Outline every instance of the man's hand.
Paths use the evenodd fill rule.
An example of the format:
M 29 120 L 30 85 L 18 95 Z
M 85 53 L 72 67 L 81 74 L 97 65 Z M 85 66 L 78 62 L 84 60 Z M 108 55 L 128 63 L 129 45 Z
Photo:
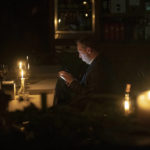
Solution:
M 73 76 L 69 73 L 64 71 L 61 71 L 57 74 L 59 74 L 59 78 L 60 77 L 66 81 L 67 85 L 70 85 L 71 84 L 73 80 L 75 80 Z

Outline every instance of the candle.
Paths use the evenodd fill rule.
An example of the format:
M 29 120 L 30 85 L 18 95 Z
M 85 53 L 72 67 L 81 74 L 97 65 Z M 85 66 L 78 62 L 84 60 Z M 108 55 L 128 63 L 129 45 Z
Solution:
M 25 81 L 24 75 L 24 71 L 22 69 L 21 72 L 21 89 L 24 94 Z

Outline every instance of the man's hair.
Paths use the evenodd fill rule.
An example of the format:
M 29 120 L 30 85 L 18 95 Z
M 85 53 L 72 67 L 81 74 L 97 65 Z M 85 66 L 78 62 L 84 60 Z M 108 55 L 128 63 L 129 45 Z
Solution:
M 92 35 L 91 36 L 87 35 L 88 36 L 84 36 L 78 39 L 77 42 L 78 43 L 80 43 L 87 47 L 89 47 L 95 50 L 96 51 L 98 51 L 98 43 L 99 43 L 97 39 Z

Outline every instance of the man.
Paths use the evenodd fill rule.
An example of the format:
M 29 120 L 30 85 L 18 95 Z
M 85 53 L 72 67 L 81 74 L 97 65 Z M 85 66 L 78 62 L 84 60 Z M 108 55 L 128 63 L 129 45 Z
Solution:
M 114 73 L 109 62 L 105 57 L 102 52 L 97 47 L 98 42 L 92 36 L 88 36 L 82 38 L 77 41 L 77 49 L 79 56 L 82 60 L 84 62 L 89 65 L 86 72 L 81 80 L 82 81 L 79 81 L 71 74 L 65 71 L 60 71 L 59 73 L 59 77 L 63 79 L 65 82 L 69 90 L 72 92 L 71 97 L 69 101 L 70 104 L 79 104 L 83 102 L 85 102 L 83 105 L 87 102 L 91 100 L 94 95 L 99 94 L 107 95 L 108 94 L 113 94 L 115 91 L 115 84 L 116 80 L 114 74 Z

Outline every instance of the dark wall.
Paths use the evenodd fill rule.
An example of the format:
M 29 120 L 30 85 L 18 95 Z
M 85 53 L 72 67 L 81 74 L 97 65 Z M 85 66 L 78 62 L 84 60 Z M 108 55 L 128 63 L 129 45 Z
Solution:
M 126 83 L 130 83 L 132 84 L 132 88 L 136 91 L 141 90 L 145 90 L 150 88 L 150 45 L 149 43 L 145 43 L 138 41 L 139 42 L 124 43 L 126 42 L 118 43 L 100 43 L 100 48 L 104 50 L 107 55 L 110 59 L 117 73 L 119 82 L 121 82 L 124 86 L 124 88 Z
M 1 29 L 0 27 L 1 34 L 1 38 L 2 38 L 0 46 L 1 54 L 1 62 L 15 61 L 17 59 L 15 58 L 23 57 L 27 55 L 31 57 L 35 64 L 36 63 L 41 63 L 37 61 L 47 61 L 43 59 L 48 56 L 50 52 L 49 45 L 50 40 L 49 39 L 49 0 L 26 0 L 21 1 L 17 0 L 5 0 L 1 6 L 0 20 L 1 24 Z

